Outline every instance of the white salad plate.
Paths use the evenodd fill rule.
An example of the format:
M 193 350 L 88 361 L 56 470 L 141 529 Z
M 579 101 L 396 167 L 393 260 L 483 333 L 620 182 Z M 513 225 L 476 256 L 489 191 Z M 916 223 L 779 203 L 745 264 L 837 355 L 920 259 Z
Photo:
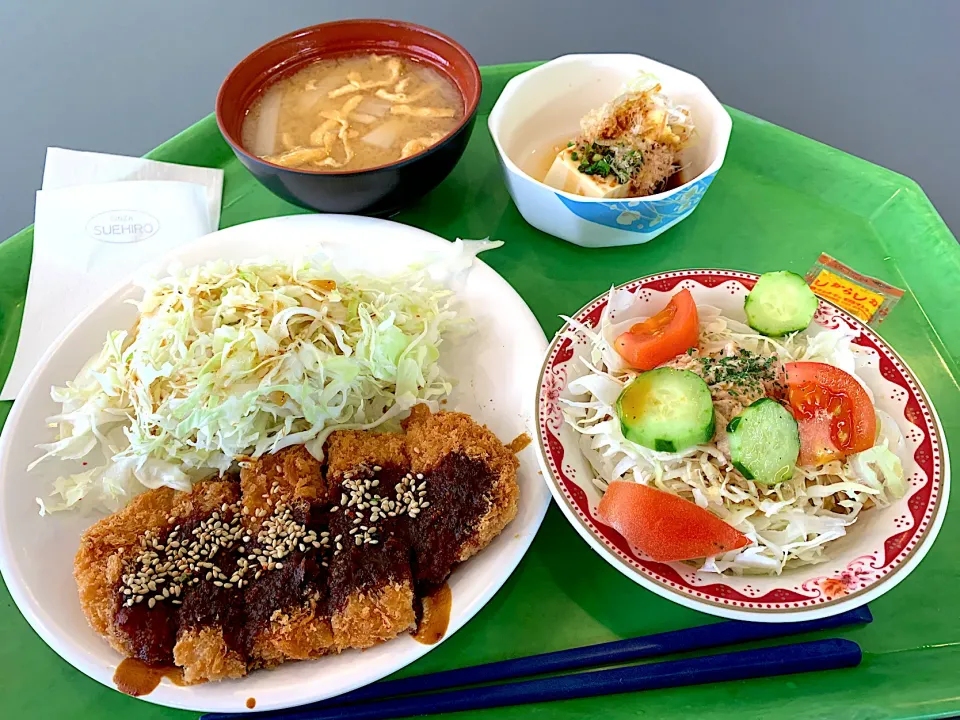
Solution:
M 593 482 L 596 475 L 580 448 L 578 432 L 564 421 L 562 400 L 576 398 L 568 389 L 570 382 L 588 372 L 580 359 L 590 360 L 591 344 L 568 321 L 550 342 L 537 389 L 537 443 L 543 472 L 554 498 L 573 527 L 600 556 L 629 578 L 666 599 L 703 612 L 732 619 L 766 622 L 788 622 L 832 616 L 874 600 L 904 580 L 932 546 L 946 512 L 949 489 L 949 464 L 943 430 L 932 404 L 913 372 L 887 343 L 862 322 L 822 299 L 813 322 L 805 332 L 815 334 L 846 327 L 856 333 L 856 374 L 871 390 L 876 407 L 893 417 L 905 440 L 898 452 L 909 488 L 904 496 L 887 507 L 864 510 L 844 536 L 827 545 L 827 562 L 785 569 L 781 575 L 732 575 L 703 572 L 684 562 L 661 563 L 652 560 L 596 516 L 601 494 Z M 619 287 L 635 293 L 635 302 L 648 305 L 647 317 L 663 309 L 674 294 L 687 288 L 697 303 L 719 308 L 723 316 L 745 323 L 744 300 L 758 275 L 726 270 L 681 270 L 641 278 Z M 596 329 L 609 298 L 606 293 L 577 312 L 571 319 L 588 328 Z
M 0 570 L 12 596 L 25 618 L 49 646 L 80 671 L 109 687 L 121 657 L 88 626 L 78 600 L 72 565 L 82 532 L 100 516 L 67 512 L 40 518 L 35 498 L 50 492 L 52 480 L 69 469 L 56 460 L 47 460 L 27 475 L 26 466 L 40 454 L 35 445 L 54 439 L 45 419 L 58 411 L 49 389 L 73 379 L 88 358 L 99 351 L 108 331 L 132 326 L 137 310 L 127 301 L 140 293 L 127 281 L 86 311 L 78 307 L 78 317 L 41 359 L 12 408 L 0 442 Z M 464 313 L 475 318 L 476 328 L 472 335 L 443 343 L 440 364 L 458 381 L 445 408 L 467 412 L 507 442 L 524 432 L 535 435 L 530 388 L 535 384 L 546 345 L 544 334 L 529 308 L 508 283 L 478 259 L 455 289 Z M 388 221 L 353 216 L 305 215 L 261 220 L 219 231 L 187 246 L 153 267 L 166 267 L 173 262 L 191 265 L 218 259 L 237 261 L 264 258 L 291 260 L 309 256 L 321 248 L 343 262 L 370 273 L 387 275 L 422 259 L 451 251 L 452 244 L 425 231 Z M 366 651 L 351 651 L 319 660 L 284 664 L 275 670 L 254 672 L 245 678 L 181 688 L 166 681 L 143 699 L 156 704 L 199 711 L 245 712 L 247 698 L 255 698 L 257 711 L 286 708 L 335 696 L 377 680 L 408 665 L 434 648 L 404 636 Z M 453 598 L 447 638 L 456 632 L 486 604 L 509 577 L 532 542 L 551 499 L 540 477 L 533 449 L 520 453 L 518 516 L 490 546 L 453 572 L 449 582 Z

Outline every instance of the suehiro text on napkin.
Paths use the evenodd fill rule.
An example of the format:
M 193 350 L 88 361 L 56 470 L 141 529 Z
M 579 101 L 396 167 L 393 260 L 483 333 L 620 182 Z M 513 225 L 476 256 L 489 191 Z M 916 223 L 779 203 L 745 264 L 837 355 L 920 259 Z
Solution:
M 178 247 L 218 229 L 223 177 L 221 170 L 183 166 L 134 158 L 49 148 L 42 189 L 37 193 L 36 202 L 33 254 L 22 324 L 14 361 L 0 396 L 2 400 L 14 399 L 37 364 L 62 331 L 86 309 L 146 263 L 160 259 Z

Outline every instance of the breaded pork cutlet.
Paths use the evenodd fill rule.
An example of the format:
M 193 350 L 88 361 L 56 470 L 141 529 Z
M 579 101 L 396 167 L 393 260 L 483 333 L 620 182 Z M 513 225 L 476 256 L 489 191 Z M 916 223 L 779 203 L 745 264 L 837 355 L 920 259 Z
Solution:
M 418 482 L 426 481 L 428 506 L 421 509 L 416 523 L 411 524 L 411 538 L 415 556 L 415 575 L 420 594 L 445 581 L 455 565 L 466 560 L 487 546 L 517 514 L 519 491 L 516 475 L 519 464 L 515 456 L 492 432 L 464 413 L 442 412 L 433 415 L 425 405 L 416 405 L 403 423 L 411 471 Z
M 332 434 L 326 448 L 328 479 L 337 485 L 340 493 L 338 510 L 331 515 L 331 535 L 335 541 L 330 578 L 330 600 L 334 638 L 338 650 L 349 648 L 367 648 L 415 628 L 416 622 L 415 601 L 410 562 L 410 545 L 404 516 L 390 509 L 395 493 L 394 489 L 407 474 L 409 465 L 404 435 L 341 430 Z
M 186 544 L 187 529 L 198 526 L 200 520 L 223 510 L 224 505 L 236 507 L 240 488 L 235 481 L 200 482 L 189 494 L 162 487 L 135 497 L 127 507 L 96 523 L 83 534 L 76 558 L 74 572 L 83 611 L 92 627 L 124 655 L 159 665 L 173 665 L 175 659 L 184 669 L 184 680 L 189 683 L 244 675 L 247 669 L 241 650 L 235 643 L 236 619 L 228 612 L 212 613 L 203 627 L 193 623 L 194 616 L 184 615 L 183 598 L 197 586 L 175 580 L 182 576 L 179 560 L 167 567 L 167 555 L 163 550 L 181 539 Z
M 517 513 L 517 459 L 491 432 L 461 413 L 433 413 L 418 405 L 403 424 L 405 433 L 333 432 L 325 446 L 326 468 L 301 445 L 256 459 L 243 460 L 240 478 L 200 482 L 188 494 L 163 488 L 147 491 L 84 533 L 74 566 L 82 607 L 92 627 L 123 654 L 156 665 L 179 665 L 188 684 L 241 676 L 251 669 L 320 656 L 350 648 L 364 649 L 415 629 L 422 599 L 445 581 L 453 567 L 485 547 Z
M 319 549 L 300 543 L 282 562 L 252 581 L 245 591 L 249 660 L 251 667 L 274 666 L 284 661 L 315 658 L 325 654 L 334 646 L 327 599 L 329 552 L 328 517 L 333 498 L 331 489 L 324 477 L 321 464 L 302 446 L 295 446 L 245 463 L 241 471 L 242 509 L 250 547 L 261 547 L 264 543 L 259 539 L 284 525 L 275 521 L 278 513 L 316 534 L 322 545 Z
M 174 518 L 173 529 L 162 543 L 159 539 L 155 548 L 159 562 L 150 569 L 164 566 L 164 557 L 174 568 L 164 583 L 158 583 L 157 592 L 162 597 L 163 586 L 181 602 L 169 601 L 178 625 L 177 640 L 173 654 L 174 664 L 183 668 L 183 677 L 188 684 L 241 676 L 247 673 L 244 639 L 245 611 L 238 575 L 240 556 L 237 550 L 242 532 L 239 482 L 230 482 L 216 481 L 219 504 L 213 503 L 181 519 Z M 192 557 L 196 570 L 181 582 L 177 582 L 177 564 L 187 574 Z M 140 603 L 128 608 L 134 612 L 144 605 Z M 164 603 L 155 595 L 158 607 Z

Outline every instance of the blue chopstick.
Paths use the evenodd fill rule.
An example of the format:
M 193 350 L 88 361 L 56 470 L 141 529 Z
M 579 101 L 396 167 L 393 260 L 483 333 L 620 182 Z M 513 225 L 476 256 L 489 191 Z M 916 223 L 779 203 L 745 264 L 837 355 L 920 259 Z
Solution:
M 406 697 L 348 706 L 318 708 L 310 707 L 270 714 L 285 720 L 374 720 L 492 708 L 539 702 L 591 697 L 638 691 L 851 667 L 860 664 L 861 650 L 855 642 L 841 639 L 831 639 L 693 658 L 604 670 L 497 685 L 442 692 L 423 696 Z M 213 714 L 204 716 L 210 720 L 235 716 Z
M 794 623 L 776 624 L 727 621 L 675 631 L 502 661 L 397 680 L 384 681 L 308 706 L 312 709 L 402 695 L 448 689 L 454 687 L 572 670 L 606 664 L 624 663 L 651 657 L 785 636 L 807 632 L 829 630 L 846 626 L 871 623 L 872 619 L 869 609 L 865 606 L 828 618 Z M 238 717 L 227 714 L 207 714 L 202 720 L 219 720 Z M 272 711 L 268 716 L 285 718 L 284 711 Z
M 729 621 L 640 637 L 592 645 L 395 680 L 382 681 L 330 699 L 312 704 L 311 707 L 323 707 L 445 689 L 462 686 L 619 663 L 624 663 L 652 657 L 737 644 L 809 632 L 870 623 L 872 616 L 867 605 L 829 618 L 781 624 Z

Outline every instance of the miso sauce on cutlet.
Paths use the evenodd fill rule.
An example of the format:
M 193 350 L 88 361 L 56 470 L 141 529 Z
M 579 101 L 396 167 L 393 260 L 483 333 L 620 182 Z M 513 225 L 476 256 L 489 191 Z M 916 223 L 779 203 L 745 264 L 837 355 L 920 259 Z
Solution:
M 128 566 L 117 588 L 118 607 L 114 620 L 116 628 L 128 638 L 137 658 L 152 664 L 172 664 L 174 646 L 181 628 L 191 629 L 215 625 L 222 628 L 228 646 L 242 653 L 240 637 L 243 623 L 243 606 L 239 593 L 231 592 L 240 579 L 240 558 L 235 547 L 243 533 L 238 502 L 224 503 L 209 515 L 195 515 L 185 518 L 171 517 L 164 533 L 148 532 L 143 536 L 139 553 Z
M 314 596 L 320 604 L 326 604 L 329 551 L 332 545 L 324 511 L 301 500 L 277 505 L 274 515 L 267 518 L 256 538 L 250 537 L 251 552 L 259 558 L 269 558 L 255 575 L 255 581 L 250 584 L 244 595 L 247 617 L 246 631 L 248 649 L 257 634 L 268 626 L 276 610 L 299 606 L 308 597 Z
M 178 615 L 181 630 L 198 630 L 213 626 L 221 629 L 227 648 L 244 656 L 243 635 L 245 612 L 241 589 L 247 568 L 246 560 L 239 551 L 243 531 L 239 504 L 225 504 L 208 518 L 192 517 L 182 524 L 184 537 L 196 538 L 194 547 L 198 564 L 196 574 L 182 591 L 182 600 Z M 218 537 L 220 542 L 212 544 Z
M 172 608 L 165 604 L 158 607 L 150 608 L 145 605 L 121 606 L 114 615 L 114 623 L 117 630 L 127 638 L 132 651 L 132 658 L 153 666 L 173 665 L 173 649 L 176 643 L 177 621 Z
M 287 503 L 271 504 L 272 514 L 265 516 L 258 532 L 251 534 L 244 526 L 239 503 L 226 503 L 208 516 L 198 515 L 182 519 L 169 518 L 170 525 L 165 534 L 145 533 L 140 550 L 118 585 L 115 625 L 129 640 L 136 658 L 155 665 L 171 664 L 179 630 L 220 627 L 228 648 L 245 657 L 251 634 L 268 621 L 274 611 L 301 602 L 304 586 L 319 587 L 327 574 L 316 551 L 329 544 L 328 532 L 317 532 L 306 527 L 306 503 L 291 508 Z
M 113 681 L 119 691 L 125 694 L 135 697 L 141 697 L 150 693 L 158 687 L 162 679 L 166 676 L 174 685 L 183 685 L 183 672 L 181 668 L 169 666 L 154 666 L 134 658 L 124 658 L 117 668 L 113 677 Z
M 431 645 L 440 641 L 446 633 L 449 622 L 452 600 L 452 594 L 449 585 L 445 582 L 436 588 L 427 596 L 422 599 L 422 615 L 416 631 L 412 637 L 422 644 Z
M 375 465 L 371 467 L 360 466 L 342 476 L 340 503 L 331 515 L 331 531 L 334 535 L 334 558 L 330 587 L 331 609 L 342 609 L 352 593 L 360 589 L 410 578 L 408 531 L 403 517 L 415 518 L 420 511 L 415 494 L 408 491 L 416 479 L 400 467 Z
M 430 497 L 433 503 L 425 509 L 423 518 L 410 529 L 415 556 L 417 593 L 427 593 L 445 581 L 456 563 L 460 550 L 473 535 L 478 521 L 489 509 L 488 495 L 496 480 L 485 462 L 460 453 L 449 453 L 429 474 Z

